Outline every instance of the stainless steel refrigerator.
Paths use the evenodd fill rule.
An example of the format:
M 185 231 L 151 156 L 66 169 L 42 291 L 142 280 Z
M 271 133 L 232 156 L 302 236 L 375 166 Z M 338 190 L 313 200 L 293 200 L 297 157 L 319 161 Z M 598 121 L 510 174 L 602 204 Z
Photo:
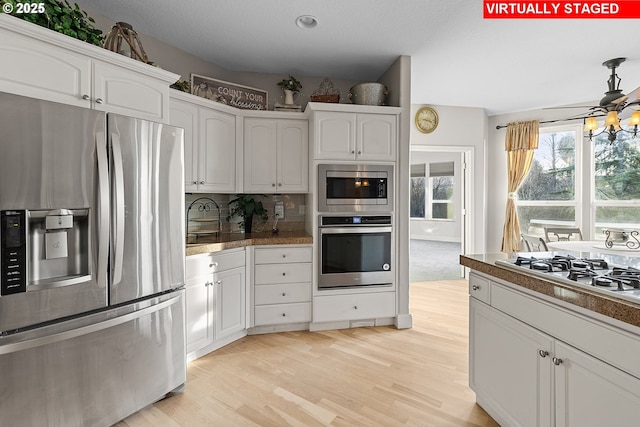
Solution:
M 0 249 L 1 267 L 0 298 L 0 426 L 105 426 L 116 422 L 184 385 L 186 373 L 184 322 L 184 218 L 183 129 L 102 112 L 0 93 Z

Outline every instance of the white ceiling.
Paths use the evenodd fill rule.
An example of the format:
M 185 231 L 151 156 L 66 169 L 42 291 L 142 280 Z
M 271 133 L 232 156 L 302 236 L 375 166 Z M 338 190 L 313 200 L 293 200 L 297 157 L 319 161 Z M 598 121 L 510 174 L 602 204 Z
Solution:
M 482 0 L 134 0 L 74 0 L 80 5 L 114 20 L 128 22 L 140 33 L 146 34 L 230 70 L 374 81 L 401 55 L 411 56 L 412 71 L 411 94 L 413 104 L 428 104 L 485 108 L 490 115 L 579 103 L 592 103 L 603 96 L 610 71 L 601 65 L 605 60 L 617 57 L 628 57 L 618 70 L 625 94 L 640 85 L 640 53 L 637 43 L 639 25 L 637 20 L 579 20 L 575 19 L 493 20 L 482 19 Z M 307 14 L 316 16 L 319 22 L 316 28 L 304 31 L 295 25 L 296 17 Z

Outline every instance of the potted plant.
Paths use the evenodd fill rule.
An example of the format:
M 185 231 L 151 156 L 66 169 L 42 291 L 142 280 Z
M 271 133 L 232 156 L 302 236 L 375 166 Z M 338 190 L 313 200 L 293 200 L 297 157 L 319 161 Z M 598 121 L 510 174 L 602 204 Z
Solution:
M 256 197 L 267 197 L 264 195 L 242 194 L 238 194 L 236 198 L 229 201 L 230 210 L 226 219 L 228 221 L 237 216 L 243 220 L 239 224 L 244 225 L 244 233 L 251 233 L 252 229 L 253 216 L 255 215 L 263 220 L 267 220 L 268 218 L 267 210 L 263 206 L 261 201 L 256 200 Z
M 283 89 L 285 96 L 285 104 L 290 105 L 294 104 L 293 95 L 299 92 L 302 87 L 301 83 L 293 76 L 289 75 L 287 79 L 284 79 L 277 84 Z

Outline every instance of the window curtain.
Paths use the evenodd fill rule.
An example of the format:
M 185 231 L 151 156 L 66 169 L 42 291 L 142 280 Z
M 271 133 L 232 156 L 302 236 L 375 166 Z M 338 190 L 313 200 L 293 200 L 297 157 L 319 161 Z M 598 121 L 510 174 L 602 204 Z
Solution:
M 515 202 L 517 195 L 517 191 L 531 168 L 535 151 L 538 147 L 539 133 L 539 121 L 508 123 L 505 140 L 505 149 L 507 153 L 508 185 L 508 195 L 507 199 L 501 251 L 507 253 L 515 252 L 520 250 L 521 232 Z

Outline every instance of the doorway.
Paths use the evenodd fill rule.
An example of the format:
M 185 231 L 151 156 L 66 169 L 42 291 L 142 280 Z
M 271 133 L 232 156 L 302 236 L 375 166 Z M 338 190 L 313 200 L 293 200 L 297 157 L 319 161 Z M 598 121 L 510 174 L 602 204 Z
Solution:
M 469 219 L 467 214 L 470 203 L 469 180 L 473 151 L 472 147 L 411 146 L 410 163 L 411 170 L 410 185 L 410 282 L 441 280 L 457 280 L 465 277 L 465 270 L 459 263 L 459 255 L 465 253 L 465 248 L 470 247 L 468 243 L 468 229 Z

